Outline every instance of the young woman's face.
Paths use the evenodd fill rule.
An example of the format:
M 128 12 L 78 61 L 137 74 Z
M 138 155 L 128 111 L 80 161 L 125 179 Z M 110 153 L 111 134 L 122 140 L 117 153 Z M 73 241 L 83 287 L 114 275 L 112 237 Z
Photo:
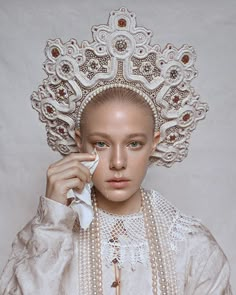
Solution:
M 124 202 L 141 193 L 139 189 L 146 172 L 149 162 L 149 158 L 157 143 L 159 138 L 159 133 L 153 134 L 153 121 L 150 111 L 143 107 L 130 102 L 115 101 L 111 102 L 109 101 L 97 106 L 90 107 L 86 112 L 85 118 L 81 133 L 77 131 L 78 139 L 78 144 L 81 152 L 91 152 L 95 147 L 99 156 L 99 163 L 93 176 L 92 180 L 96 189 L 97 197 L 108 202 Z

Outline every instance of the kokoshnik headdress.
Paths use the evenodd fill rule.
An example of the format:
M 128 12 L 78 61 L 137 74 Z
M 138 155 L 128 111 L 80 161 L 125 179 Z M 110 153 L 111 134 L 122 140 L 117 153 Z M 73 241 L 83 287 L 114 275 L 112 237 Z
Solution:
M 81 115 L 87 104 L 99 93 L 107 89 L 115 87 L 127 88 L 141 95 L 151 108 L 153 112 L 155 121 L 155 129 L 160 131 L 160 141 L 151 159 L 153 163 L 170 167 L 174 162 L 181 161 L 187 156 L 190 136 L 198 121 L 204 119 L 209 106 L 199 101 L 199 97 L 190 83 L 197 74 L 194 64 L 196 60 L 196 55 L 193 47 L 184 44 L 179 50 L 169 43 L 162 51 L 159 45 L 150 45 L 152 32 L 142 27 L 137 27 L 135 14 L 130 12 L 125 7 L 111 12 L 107 25 L 94 26 L 92 30 L 93 42 L 83 41 L 80 46 L 74 38 L 64 44 L 60 39 L 48 40 L 45 50 L 46 58 L 44 69 L 48 76 L 39 87 L 37 92 L 33 92 L 31 98 L 33 108 L 38 111 L 40 120 L 46 124 L 48 143 L 51 148 L 58 151 L 63 155 L 78 151 L 75 141 L 75 128 L 79 128 Z

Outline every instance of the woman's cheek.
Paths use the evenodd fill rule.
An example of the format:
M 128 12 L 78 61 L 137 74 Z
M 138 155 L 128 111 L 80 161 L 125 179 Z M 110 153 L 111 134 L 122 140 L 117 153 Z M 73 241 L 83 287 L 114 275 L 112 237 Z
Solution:
M 150 154 L 149 150 L 148 150 L 144 149 L 146 150 L 137 151 L 133 151 L 130 153 L 129 154 L 129 158 L 134 161 L 136 162 L 134 163 L 139 163 L 139 164 L 148 162 L 150 155 Z
M 99 160 L 97 167 L 94 173 L 93 177 L 95 181 L 100 178 L 102 178 L 102 177 L 104 174 L 104 172 L 107 168 L 107 166 L 105 162 L 106 162 L 104 158 L 106 158 L 102 155 L 100 155 L 102 154 L 98 152 Z

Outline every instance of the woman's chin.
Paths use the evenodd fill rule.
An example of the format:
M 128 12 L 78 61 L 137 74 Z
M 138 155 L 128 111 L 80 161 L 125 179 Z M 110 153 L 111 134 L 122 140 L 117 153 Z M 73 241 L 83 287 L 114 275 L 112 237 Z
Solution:
M 117 203 L 126 202 L 130 200 L 131 199 L 133 199 L 139 190 L 139 187 L 136 191 L 130 190 L 131 189 L 125 186 L 123 187 L 116 186 L 118 187 L 112 186 L 110 188 L 109 186 L 106 190 L 97 192 L 96 194 L 98 201 L 102 199 L 106 202 L 108 201 L 109 202 Z

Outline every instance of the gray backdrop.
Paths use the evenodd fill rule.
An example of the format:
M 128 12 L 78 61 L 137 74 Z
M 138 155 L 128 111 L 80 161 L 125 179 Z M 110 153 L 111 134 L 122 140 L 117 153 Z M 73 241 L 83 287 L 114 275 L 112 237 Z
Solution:
M 168 41 L 179 47 L 185 43 L 195 47 L 198 57 L 196 65 L 200 75 L 193 83 L 201 98 L 209 103 L 210 110 L 205 121 L 200 122 L 192 137 L 191 146 L 188 158 L 182 163 L 177 164 L 172 168 L 151 168 L 144 183 L 146 187 L 158 189 L 163 195 L 185 213 L 199 217 L 210 229 L 225 252 L 231 264 L 232 272 L 232 282 L 236 275 L 236 253 L 235 249 L 236 235 L 236 217 L 235 184 L 236 180 L 235 155 L 236 142 L 235 137 L 235 83 L 236 60 L 235 56 L 236 38 L 236 0 L 221 1 L 159 0 L 113 1 L 109 0 L 91 1 L 83 1 L 79 0 L 69 1 L 56 0 L 50 1 L 0 0 L 0 93 L 1 97 L 0 118 L 0 177 L 1 181 L 0 248 L 0 272 L 6 262 L 10 251 L 10 245 L 16 234 L 35 213 L 39 196 L 45 192 L 45 172 L 49 164 L 59 159 L 59 155 L 53 152 L 47 147 L 44 126 L 39 122 L 36 112 L 32 110 L 29 97 L 45 76 L 41 66 L 44 60 L 44 49 L 47 39 L 60 37 L 64 42 L 75 36 L 79 42 L 85 39 L 91 40 L 90 28 L 95 24 L 106 23 L 110 11 L 125 6 L 136 13 L 139 26 L 143 25 L 154 32 L 153 42 L 161 44 L 162 49 Z M 236 291 L 235 280 L 232 285 Z

